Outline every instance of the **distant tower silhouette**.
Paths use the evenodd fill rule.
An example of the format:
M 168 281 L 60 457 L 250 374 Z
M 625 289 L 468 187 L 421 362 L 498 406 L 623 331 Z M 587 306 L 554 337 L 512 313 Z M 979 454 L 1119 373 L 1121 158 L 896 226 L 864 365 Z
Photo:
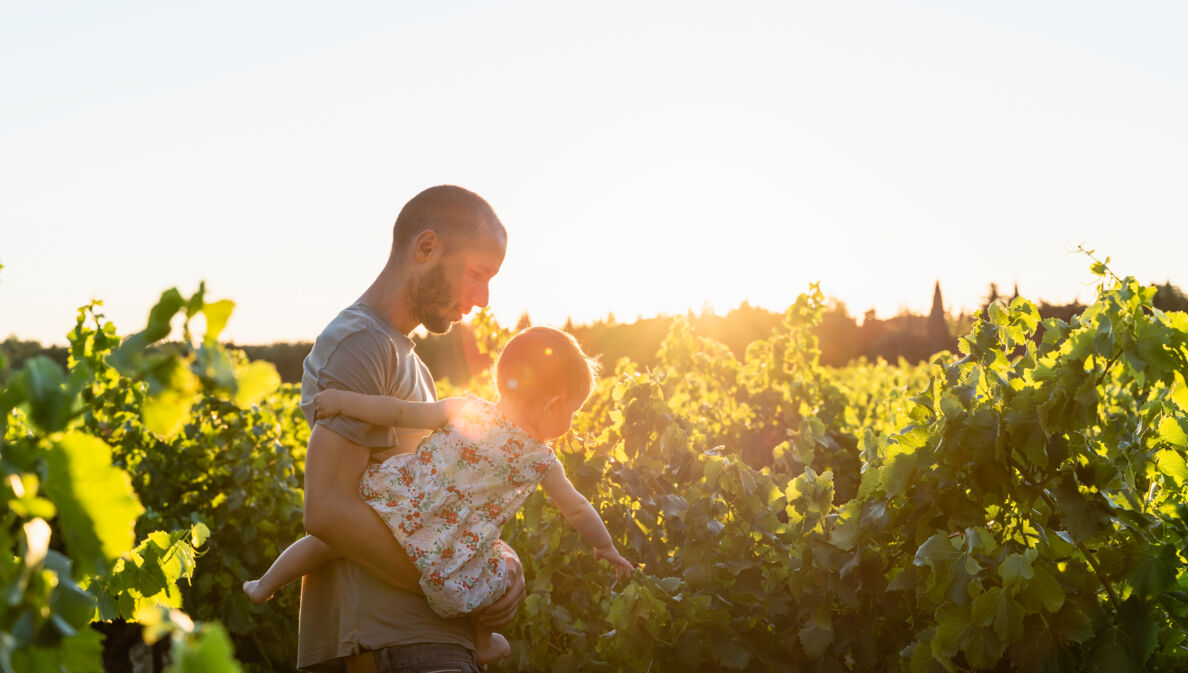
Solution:
M 939 279 L 935 285 L 932 307 L 928 319 L 927 330 L 929 343 L 935 352 L 952 348 L 951 337 L 945 315 Z

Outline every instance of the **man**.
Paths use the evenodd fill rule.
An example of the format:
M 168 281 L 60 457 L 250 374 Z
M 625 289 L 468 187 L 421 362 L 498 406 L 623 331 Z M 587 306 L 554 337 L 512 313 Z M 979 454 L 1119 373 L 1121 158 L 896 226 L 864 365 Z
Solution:
M 420 401 L 436 399 L 432 376 L 414 351 L 408 335 L 419 325 L 442 334 L 473 308 L 488 305 L 488 281 L 499 271 L 506 249 L 506 231 L 488 203 L 474 193 L 456 186 L 437 186 L 421 192 L 405 205 L 395 222 L 391 252 L 386 265 L 368 289 L 324 329 L 304 363 L 302 409 L 311 428 L 306 464 L 304 525 L 307 532 L 323 540 L 342 556 L 303 579 L 300 612 L 298 667 L 306 670 L 381 673 L 423 663 L 427 670 L 476 671 L 472 625 L 465 619 L 444 620 L 431 611 L 417 585 L 418 573 L 382 519 L 358 497 L 358 481 L 369 462 L 414 449 L 425 431 L 407 431 L 375 426 L 341 416 L 314 421 L 313 396 L 324 388 L 339 388 Z M 475 617 L 495 629 L 510 622 L 525 593 L 522 567 L 512 551 L 504 545 L 513 582 L 507 595 Z

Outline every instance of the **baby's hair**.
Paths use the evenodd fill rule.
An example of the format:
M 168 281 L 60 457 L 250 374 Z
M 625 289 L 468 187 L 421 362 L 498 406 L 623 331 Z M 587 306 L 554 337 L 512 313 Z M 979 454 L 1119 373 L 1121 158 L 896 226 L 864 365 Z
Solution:
M 592 391 L 595 379 L 601 368 L 597 361 L 584 353 L 575 338 L 566 332 L 548 327 L 536 326 L 520 331 L 510 339 L 500 354 L 496 367 L 496 378 L 500 395 L 516 402 L 537 402 L 559 393 L 574 401 L 585 401 Z

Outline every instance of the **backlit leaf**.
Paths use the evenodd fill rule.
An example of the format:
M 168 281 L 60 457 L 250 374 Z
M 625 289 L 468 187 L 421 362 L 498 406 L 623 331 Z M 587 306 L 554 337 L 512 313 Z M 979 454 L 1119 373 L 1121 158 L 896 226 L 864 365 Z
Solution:
M 127 473 L 112 465 L 111 447 L 98 438 L 77 432 L 65 435 L 54 444 L 47 456 L 48 469 L 45 488 L 58 508 L 60 525 L 69 551 L 79 570 L 91 574 L 100 574 L 106 571 L 108 564 L 133 547 L 135 522 L 143 511 Z

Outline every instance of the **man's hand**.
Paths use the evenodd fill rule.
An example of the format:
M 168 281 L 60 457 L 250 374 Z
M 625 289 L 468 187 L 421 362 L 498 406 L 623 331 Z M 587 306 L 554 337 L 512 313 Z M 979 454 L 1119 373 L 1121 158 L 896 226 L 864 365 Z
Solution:
M 507 625 L 512 621 L 519 606 L 526 597 L 526 585 L 522 566 L 515 551 L 500 539 L 501 552 L 506 562 L 510 581 L 509 587 L 504 596 L 474 616 L 476 623 L 494 630 Z

